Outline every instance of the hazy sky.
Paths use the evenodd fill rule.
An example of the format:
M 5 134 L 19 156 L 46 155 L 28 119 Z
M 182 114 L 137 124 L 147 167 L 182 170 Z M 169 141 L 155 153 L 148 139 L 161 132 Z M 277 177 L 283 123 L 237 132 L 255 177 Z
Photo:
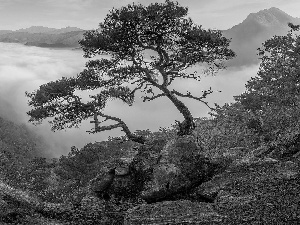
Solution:
M 139 2 L 146 5 L 152 2 L 165 2 L 162 0 L 142 0 L 138 1 L 130 0 L 0 0 L 0 30 L 8 29 L 13 30 L 35 26 L 45 26 L 59 28 L 70 26 L 74 26 L 85 29 L 96 29 L 105 16 L 112 7 L 118 8 L 133 2 Z M 181 5 L 189 7 L 189 15 L 197 24 L 201 24 L 206 28 L 227 29 L 241 22 L 249 13 L 256 12 L 260 10 L 272 7 L 276 7 L 284 11 L 294 17 L 299 17 L 300 0 L 177 0 Z

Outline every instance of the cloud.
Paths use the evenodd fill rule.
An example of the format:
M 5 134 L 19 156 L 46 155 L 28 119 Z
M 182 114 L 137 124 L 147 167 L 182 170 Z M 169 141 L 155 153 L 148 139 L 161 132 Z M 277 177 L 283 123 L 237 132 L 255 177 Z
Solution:
M 24 46 L 20 44 L 14 44 L 0 43 L 1 50 L 0 55 L 0 115 L 16 122 L 27 123 L 28 117 L 25 113 L 30 109 L 27 104 L 28 99 L 26 99 L 24 92 L 36 90 L 42 84 L 59 79 L 63 76 L 74 76 L 83 69 L 86 61 L 82 56 L 81 51 L 61 50 L 54 50 L 42 48 Z M 104 113 L 119 117 L 126 122 L 132 131 L 139 129 L 149 129 L 154 131 L 161 127 L 167 127 L 174 123 L 175 120 L 183 120 L 182 116 L 168 98 L 161 98 L 154 101 L 145 103 L 138 99 L 132 107 L 126 105 L 119 101 L 110 101 Z M 195 94 L 201 94 L 201 90 L 207 89 L 211 86 L 213 90 L 220 90 L 222 93 L 217 92 L 209 96 L 208 100 L 211 106 L 215 103 L 223 104 L 226 102 L 233 101 L 233 95 L 237 95 L 244 91 L 244 85 L 251 76 L 255 76 L 257 70 L 257 66 L 252 66 L 234 70 L 233 68 L 220 72 L 216 77 L 208 76 L 204 76 L 200 83 L 193 81 L 178 80 L 174 85 L 175 88 L 183 92 L 190 91 Z M 63 131 L 58 131 L 54 133 L 50 131 L 50 127 L 45 121 L 42 125 L 35 127 L 28 124 L 30 128 L 45 138 L 50 147 L 49 150 L 54 155 L 58 157 L 62 154 L 67 154 L 72 146 L 83 147 L 86 143 L 104 140 L 109 136 L 117 136 L 125 134 L 120 129 L 91 135 L 85 132 L 91 129 L 90 121 L 85 121 L 79 129 L 74 129 Z M 207 116 L 208 108 L 203 104 L 193 100 L 183 99 L 195 117 Z
M 27 103 L 28 100 L 25 96 L 25 91 L 33 91 L 39 87 L 40 85 L 52 80 L 55 80 L 63 76 L 72 76 L 81 71 L 85 61 L 82 57 L 79 51 L 54 50 L 31 47 L 27 47 L 20 44 L 14 44 L 0 43 L 1 50 L 0 55 L 0 115 L 15 122 L 27 123 L 28 118 L 25 112 L 29 110 Z M 44 134 L 45 136 L 52 137 L 54 142 L 55 142 L 55 137 L 50 132 L 49 127 L 44 126 L 42 127 L 38 127 L 39 132 Z M 62 150 L 57 149 L 57 151 L 66 152 L 66 147 Z M 50 143 L 51 147 L 59 144 L 58 143 Z
M 11 3 L 11 1 L 9 0 L 0 0 L 0 9 L 4 9 L 5 7 Z

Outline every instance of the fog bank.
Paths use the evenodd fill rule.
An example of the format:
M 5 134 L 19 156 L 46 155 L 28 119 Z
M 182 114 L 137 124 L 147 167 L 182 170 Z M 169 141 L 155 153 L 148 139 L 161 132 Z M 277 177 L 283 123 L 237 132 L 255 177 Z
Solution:
M 29 117 L 25 114 L 29 109 L 25 95 L 25 91 L 33 91 L 46 82 L 53 81 L 62 77 L 74 76 L 83 70 L 86 60 L 82 56 L 82 52 L 77 50 L 57 50 L 42 48 L 24 46 L 20 44 L 0 43 L 0 116 L 19 123 L 27 123 Z M 110 115 L 117 116 L 124 120 L 133 131 L 137 129 L 149 129 L 154 131 L 161 127 L 167 127 L 174 123 L 175 120 L 182 120 L 183 118 L 168 99 L 161 98 L 151 102 L 143 103 L 139 98 L 132 107 L 125 105 L 120 101 L 110 102 L 105 112 Z M 212 107 L 215 102 L 222 105 L 226 102 L 233 101 L 233 96 L 239 94 L 245 90 L 244 86 L 246 82 L 251 76 L 255 76 L 258 66 L 250 66 L 237 69 L 233 68 L 220 72 L 215 77 L 209 76 L 204 76 L 200 83 L 193 81 L 178 80 L 174 85 L 175 88 L 184 92 L 189 91 L 193 93 L 201 93 L 201 91 L 210 87 L 214 90 L 218 90 L 223 92 L 216 92 L 207 98 Z M 42 135 L 50 146 L 48 151 L 58 158 L 62 154 L 67 154 L 73 145 L 81 147 L 90 142 L 105 140 L 109 136 L 116 136 L 124 134 L 119 130 L 108 131 L 92 135 L 85 132 L 92 128 L 88 120 L 79 129 L 75 129 L 63 131 L 51 132 L 50 127 L 46 122 L 39 126 L 35 126 L 28 124 L 36 133 Z M 207 116 L 208 109 L 205 105 L 190 99 L 184 100 L 190 109 L 194 117 L 198 117 Z

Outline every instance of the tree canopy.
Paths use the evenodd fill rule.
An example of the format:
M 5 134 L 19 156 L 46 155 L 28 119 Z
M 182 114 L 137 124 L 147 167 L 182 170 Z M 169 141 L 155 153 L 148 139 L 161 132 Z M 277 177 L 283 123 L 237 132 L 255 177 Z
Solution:
M 270 155 L 284 159 L 294 156 L 299 155 L 300 137 L 300 128 L 299 124 L 300 110 L 299 104 L 300 88 L 299 81 L 300 46 L 299 25 L 288 24 L 291 29 L 285 36 L 275 36 L 264 42 L 258 52 L 261 59 L 260 66 L 256 76 L 251 78 L 246 85 L 246 91 L 238 96 L 235 96 L 235 102 L 221 106 L 217 105 L 211 114 L 212 118 L 200 118 L 196 120 L 197 126 L 195 133 L 200 141 L 205 150 L 211 154 L 232 148 L 240 147 L 251 150 L 257 149 L 256 153 L 264 155 Z
M 265 42 L 259 50 L 259 54 L 261 58 L 261 62 L 257 76 L 249 80 L 246 85 L 247 91 L 241 95 L 242 102 L 250 109 L 254 110 L 259 109 L 264 105 L 296 106 L 298 103 L 300 90 L 299 81 L 300 83 L 299 74 L 299 67 L 300 63 L 299 59 L 300 51 L 300 38 L 295 31 L 299 30 L 299 27 L 289 23 L 291 29 L 286 36 L 275 36 Z
M 300 44 L 299 27 L 298 25 L 289 24 L 291 29 L 286 36 L 275 36 L 265 42 L 259 50 L 259 54 L 262 60 L 256 77 L 249 80 L 246 85 L 247 91 L 237 98 L 249 112 L 250 111 L 258 123 L 255 127 L 256 131 L 261 133 L 267 141 L 283 141 L 283 139 L 289 139 L 300 133 L 299 121 L 300 109 L 299 101 L 300 97 L 300 72 L 299 68 L 300 64 Z
M 42 85 L 37 91 L 26 94 L 31 99 L 28 104 L 34 108 L 28 112 L 31 122 L 40 122 L 47 118 L 54 118 L 50 122 L 54 130 L 77 126 L 84 120 L 92 117 L 94 125 L 93 133 L 120 127 L 126 134 L 129 139 L 141 143 L 145 140 L 131 132 L 125 122 L 120 118 L 105 114 L 104 109 L 109 99 L 119 99 L 129 105 L 133 104 L 138 92 L 143 101 L 151 101 L 161 97 L 167 97 L 175 106 L 184 117 L 184 121 L 179 124 L 179 134 L 189 134 L 194 128 L 193 116 L 187 106 L 182 102 L 181 98 L 190 98 L 208 105 L 205 99 L 207 95 L 212 93 L 212 90 L 204 90 L 201 96 L 195 96 L 190 92 L 183 93 L 171 88 L 172 83 L 178 78 L 200 80 L 200 75 L 196 73 L 190 73 L 187 69 L 197 64 L 201 64 L 206 66 L 207 71 L 214 72 L 224 68 L 224 61 L 235 57 L 234 52 L 228 48 L 230 41 L 224 37 L 219 30 L 206 30 L 192 21 L 187 15 L 188 9 L 179 5 L 178 3 L 167 0 L 163 3 L 156 3 L 145 6 L 134 3 L 118 9 L 112 9 L 96 30 L 87 31 L 80 43 L 84 53 L 84 57 L 91 58 L 98 55 L 102 56 L 87 62 L 84 70 L 75 77 L 62 79 Z M 75 91 L 90 91 L 88 90 L 98 91 L 90 97 L 89 101 L 85 101 L 77 95 Z M 103 125 L 99 117 L 114 123 L 110 125 Z

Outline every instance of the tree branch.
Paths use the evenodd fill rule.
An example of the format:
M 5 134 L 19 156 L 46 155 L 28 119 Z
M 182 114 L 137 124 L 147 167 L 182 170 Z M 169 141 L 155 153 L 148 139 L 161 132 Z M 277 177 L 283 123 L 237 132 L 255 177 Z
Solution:
M 132 61 L 135 66 L 143 72 L 145 73 L 146 77 L 142 78 L 146 81 L 147 81 L 154 86 L 160 88 L 160 85 L 156 82 L 155 81 L 151 76 L 151 75 L 148 69 L 144 68 L 141 66 L 139 64 L 135 59 L 133 55 L 132 57 Z
M 166 87 L 168 84 L 168 77 L 166 73 L 164 72 L 163 68 L 167 66 L 165 65 L 168 65 L 170 60 L 168 55 L 166 51 L 160 47 L 159 43 L 156 48 L 151 46 L 144 45 L 138 36 L 139 44 L 139 46 L 145 49 L 145 50 L 147 49 L 152 50 L 158 53 L 159 57 L 159 61 L 158 63 L 159 65 L 157 69 L 158 69 L 161 74 L 163 78 L 163 84 L 161 85 Z M 132 58 L 133 63 L 141 69 L 143 67 L 140 67 L 136 61 L 133 55 Z M 158 35 L 157 33 L 154 34 Z
M 166 94 L 164 93 L 163 93 L 150 97 L 145 96 L 147 97 L 143 97 L 143 102 L 147 101 L 151 101 L 157 98 L 164 96 L 166 96 Z
M 120 119 L 120 118 L 107 115 L 101 112 L 94 112 L 94 121 L 92 121 L 90 122 L 95 124 L 95 126 L 94 131 L 86 131 L 89 133 L 95 133 L 107 130 L 111 130 L 119 127 L 123 129 L 121 130 L 126 133 L 127 138 L 133 141 L 143 144 L 146 142 L 145 138 L 141 136 L 137 136 L 132 133 L 129 129 L 125 122 Z M 105 119 L 103 122 L 108 120 L 112 120 L 117 122 L 116 124 L 105 126 L 100 126 L 100 125 L 102 122 L 99 122 L 98 117 L 98 115 L 105 118 Z
M 132 90 L 131 93 L 132 94 L 134 94 L 137 90 L 141 89 L 146 82 L 145 80 L 141 81 L 143 79 L 141 79 L 138 81 L 135 82 L 140 82 L 137 87 Z M 132 83 L 130 84 L 132 84 L 136 83 L 134 82 Z
M 200 81 L 200 77 L 195 75 L 196 74 L 191 74 L 193 73 L 189 74 L 180 73 L 177 71 L 170 71 L 168 72 L 167 72 L 170 77 L 168 84 L 168 87 L 178 76 L 178 78 L 182 78 L 193 79 L 197 81 Z
M 213 108 L 208 105 L 208 102 L 207 102 L 202 99 L 206 98 L 206 96 L 214 92 L 211 89 L 203 91 L 203 93 L 201 97 L 197 97 L 193 96 L 190 92 L 187 92 L 187 94 L 183 94 L 173 89 L 171 92 L 172 93 L 178 95 L 176 96 L 191 98 L 195 100 L 199 101 L 205 104 L 208 108 L 212 110 Z

